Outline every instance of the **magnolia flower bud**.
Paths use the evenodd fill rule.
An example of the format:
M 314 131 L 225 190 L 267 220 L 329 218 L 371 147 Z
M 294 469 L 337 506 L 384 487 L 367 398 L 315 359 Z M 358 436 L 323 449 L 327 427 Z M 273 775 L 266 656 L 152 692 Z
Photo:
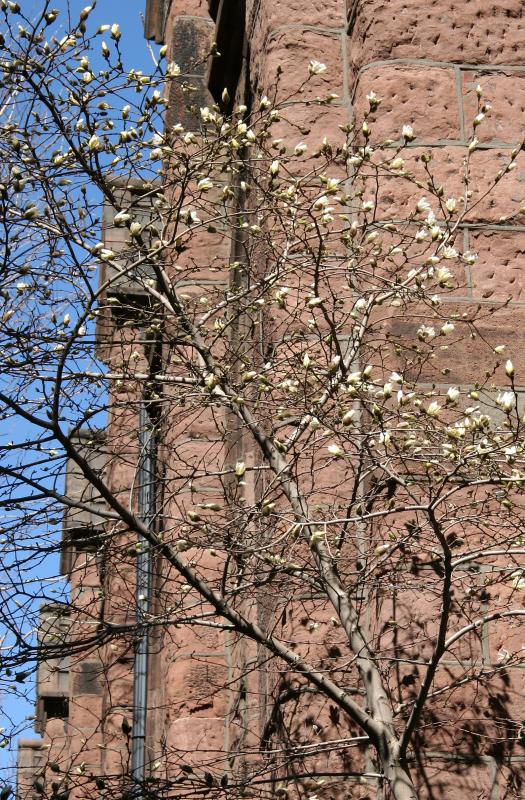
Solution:
M 270 166 L 270 175 L 275 176 L 279 173 L 280 165 L 278 160 L 273 160 Z
M 335 458 L 339 458 L 343 455 L 343 451 L 338 444 L 330 444 L 327 448 L 328 452 Z
M 370 91 L 370 93 L 366 95 L 366 100 L 367 98 L 370 108 L 370 110 L 373 111 L 377 109 L 378 105 L 382 102 L 382 98 L 380 98 L 376 95 L 374 91 Z
M 511 378 L 514 376 L 514 367 L 512 362 L 509 358 L 506 363 L 505 368 L 506 375 Z
M 241 477 L 245 474 L 246 468 L 245 462 L 241 461 L 237 461 L 235 465 L 235 474 L 237 477 Z
M 454 404 L 456 403 L 460 395 L 460 390 L 456 387 L 453 386 L 448 389 L 446 399 L 447 403 Z
M 397 157 L 391 161 L 389 165 L 391 169 L 396 170 L 402 170 L 405 164 L 404 160 L 400 157 Z

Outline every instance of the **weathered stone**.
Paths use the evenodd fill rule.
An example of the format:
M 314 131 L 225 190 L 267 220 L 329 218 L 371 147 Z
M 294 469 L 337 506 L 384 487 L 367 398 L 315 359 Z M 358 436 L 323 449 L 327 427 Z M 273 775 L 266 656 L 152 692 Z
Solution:
M 417 0 L 347 0 L 351 25 L 350 48 L 352 60 L 358 67 L 377 60 L 400 59 L 420 59 L 475 64 L 501 64 L 522 65 L 524 57 L 525 12 L 521 0 L 503 0 L 497 4 L 490 0 L 478 0 L 473 8 L 450 0 L 432 0 L 428 3 L 422 3 Z
M 467 135 L 471 134 L 473 120 L 482 105 L 488 103 L 492 108 L 476 131 L 477 137 L 484 143 L 494 142 L 495 144 L 508 143 L 514 145 L 522 141 L 525 124 L 525 74 L 511 72 L 503 70 L 499 71 L 462 71 L 462 83 L 465 126 Z M 483 91 L 482 99 L 478 101 L 476 89 L 480 85 Z
M 411 124 L 418 140 L 430 141 L 456 139 L 460 139 L 460 124 L 455 71 L 451 68 L 440 68 L 418 65 L 384 65 L 375 65 L 361 71 L 356 82 L 354 112 L 359 125 L 370 106 L 365 96 L 372 91 L 382 100 L 378 111 L 369 115 L 369 124 L 372 131 L 371 141 L 375 142 L 382 141 L 387 138 L 400 139 L 403 125 Z

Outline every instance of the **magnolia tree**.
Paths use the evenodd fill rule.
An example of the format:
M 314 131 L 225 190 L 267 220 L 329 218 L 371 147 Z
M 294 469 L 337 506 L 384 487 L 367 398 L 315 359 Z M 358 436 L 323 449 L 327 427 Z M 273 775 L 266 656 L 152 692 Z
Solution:
M 505 797 L 522 797 L 521 705 L 524 486 L 523 423 L 510 343 L 495 338 L 503 306 L 470 302 L 464 287 L 477 255 L 462 248 L 462 232 L 514 167 L 521 148 L 510 153 L 505 168 L 473 186 L 471 173 L 488 107 L 478 86 L 478 108 L 460 175 L 447 187 L 409 124 L 395 141 L 378 141 L 373 134 L 382 99 L 371 92 L 365 116 L 313 142 L 296 123 L 298 107 L 336 103 L 335 95 L 304 101 L 300 85 L 279 101 L 265 95 L 225 113 L 231 100 L 195 110 L 193 122 L 163 124 L 166 99 L 180 72 L 175 62 L 153 61 L 150 76 L 124 66 L 119 25 L 90 30 L 90 7 L 56 37 L 57 14 L 47 3 L 29 20 L 15 3 L 2 1 L 2 81 L 0 109 L 2 278 L 0 335 L 1 477 L 4 638 L 0 674 L 7 717 L 15 717 L 2 746 L 19 730 L 13 703 L 34 677 L 69 671 L 70 685 L 38 711 L 44 749 L 26 791 L 55 799 L 131 792 L 150 796 L 211 795 L 398 798 L 478 796 L 493 765 Z M 137 693 L 139 653 L 150 672 L 143 706 Z M 304 84 L 326 67 L 312 58 Z M 89 664 L 91 688 L 77 678 Z M 192 86 L 181 85 L 188 106 L 192 106 Z

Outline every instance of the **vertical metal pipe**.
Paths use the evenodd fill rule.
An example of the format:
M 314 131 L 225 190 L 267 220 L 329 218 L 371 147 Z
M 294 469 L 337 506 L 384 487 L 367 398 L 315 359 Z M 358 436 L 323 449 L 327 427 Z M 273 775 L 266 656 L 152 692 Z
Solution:
M 133 723 L 131 739 L 131 763 L 132 777 L 137 787 L 144 781 L 146 762 L 146 738 L 149 638 L 147 625 L 151 602 L 151 551 L 148 543 L 142 538 L 137 558 L 136 585 L 136 605 L 137 635 L 135 653 L 133 695 Z M 154 426 L 146 405 L 142 403 L 139 413 L 138 510 L 143 523 L 149 528 L 153 523 L 155 512 L 155 441 Z

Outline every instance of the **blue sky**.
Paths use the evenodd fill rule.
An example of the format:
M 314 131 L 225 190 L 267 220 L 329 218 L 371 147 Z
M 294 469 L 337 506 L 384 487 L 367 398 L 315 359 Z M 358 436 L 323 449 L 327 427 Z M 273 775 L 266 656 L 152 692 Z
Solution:
M 98 0 L 96 7 L 90 17 L 89 26 L 95 28 L 102 24 L 118 23 L 122 33 L 121 46 L 127 65 L 146 72 L 152 70 L 152 60 L 143 36 L 143 20 L 146 0 Z M 29 697 L 27 701 L 19 698 L 4 696 L 1 703 L 5 717 L 0 719 L 0 726 L 6 728 L 6 734 L 13 726 L 23 729 L 26 717 L 34 713 L 33 696 Z M 72 17 L 78 19 L 79 11 L 91 2 L 89 0 L 55 0 L 52 5 L 62 13 L 57 21 L 58 33 L 67 26 L 67 11 L 69 7 Z M 16 737 L 10 748 L 0 749 L 0 789 L 3 782 L 12 782 L 14 778 L 14 766 L 16 762 Z M 20 0 L 23 12 L 30 16 L 32 11 L 39 11 L 39 0 Z M 26 721 L 26 728 L 23 732 L 23 736 L 30 737 L 35 735 L 30 721 Z M 50 563 L 49 570 L 57 572 Z

